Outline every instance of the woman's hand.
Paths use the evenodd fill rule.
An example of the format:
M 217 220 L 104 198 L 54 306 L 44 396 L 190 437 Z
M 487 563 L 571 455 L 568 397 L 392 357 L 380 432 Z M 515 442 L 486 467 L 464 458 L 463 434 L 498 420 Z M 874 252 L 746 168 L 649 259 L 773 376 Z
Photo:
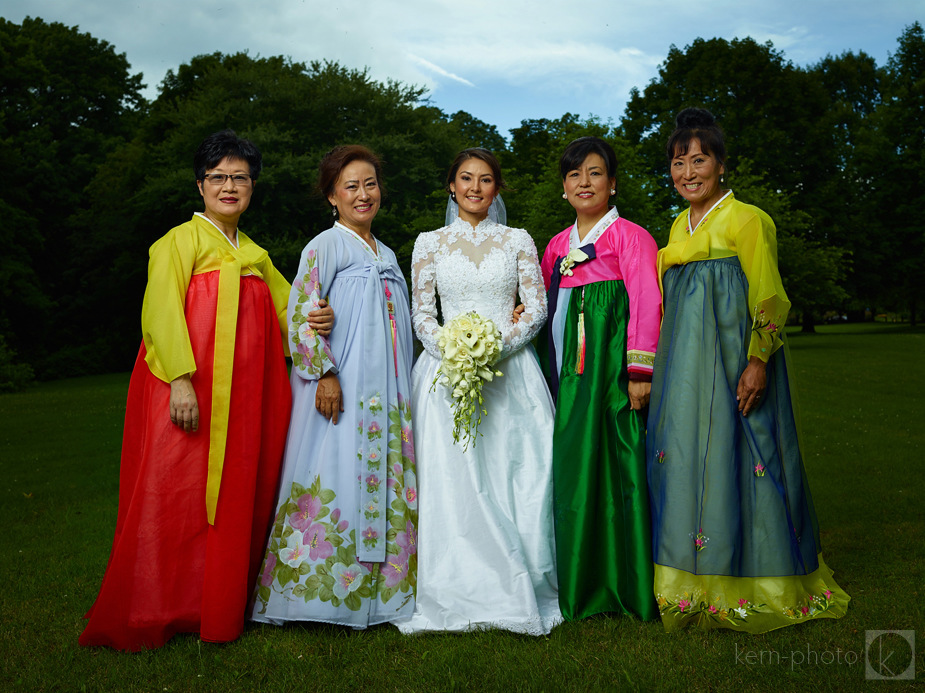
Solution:
M 344 411 L 342 397 L 342 393 L 338 378 L 335 374 L 328 372 L 319 379 L 316 395 L 315 407 L 318 411 L 335 425 L 337 424 L 339 413 Z
M 515 324 L 519 322 L 521 316 L 525 310 L 525 304 L 520 304 L 515 307 L 512 317 L 512 322 Z
M 308 325 L 323 337 L 328 337 L 331 333 L 334 323 L 334 311 L 323 298 L 318 303 L 319 307 L 308 314 Z
M 643 381 L 636 381 L 630 380 L 628 386 L 628 393 L 631 409 L 636 410 L 641 410 L 648 405 L 651 391 L 651 383 Z
M 754 355 L 749 361 L 739 380 L 736 393 L 738 402 L 738 411 L 746 416 L 759 405 L 767 385 L 766 363 Z
M 199 416 L 198 401 L 189 374 L 177 378 L 170 383 L 170 391 L 169 410 L 171 422 L 181 428 L 186 432 L 197 432 L 199 425 Z

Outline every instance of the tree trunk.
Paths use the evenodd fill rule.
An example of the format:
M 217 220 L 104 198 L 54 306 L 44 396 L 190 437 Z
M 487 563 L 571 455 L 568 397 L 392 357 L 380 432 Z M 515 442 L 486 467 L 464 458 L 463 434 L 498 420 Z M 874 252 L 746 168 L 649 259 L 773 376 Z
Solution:
M 808 311 L 804 311 L 802 314 L 802 326 L 801 333 L 815 333 L 815 321 L 812 312 Z

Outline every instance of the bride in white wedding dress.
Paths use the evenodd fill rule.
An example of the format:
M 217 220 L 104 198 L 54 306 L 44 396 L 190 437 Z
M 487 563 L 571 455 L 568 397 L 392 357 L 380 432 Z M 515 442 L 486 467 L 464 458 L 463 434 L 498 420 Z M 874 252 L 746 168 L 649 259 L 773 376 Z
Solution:
M 496 158 L 485 149 L 468 149 L 458 155 L 448 175 L 448 190 L 458 206 L 458 217 L 442 229 L 420 235 L 415 244 L 412 263 L 413 327 L 425 350 L 412 370 L 412 409 L 419 490 L 418 581 L 416 607 L 410 620 L 396 624 L 405 633 L 501 628 L 534 635 L 546 634 L 562 620 L 558 604 L 552 508 L 552 457 L 553 403 L 530 341 L 544 323 L 547 313 L 545 292 L 534 242 L 524 230 L 509 228 L 488 216 L 503 182 Z M 440 384 L 433 386 L 441 356 L 437 343 L 437 294 L 444 322 L 468 310 L 494 321 L 503 336 L 502 359 L 494 366 L 505 375 L 483 385 L 486 413 L 479 426 L 480 437 L 464 451 L 462 443 L 454 444 L 451 394 Z M 518 294 L 526 307 L 517 324 L 511 312 Z

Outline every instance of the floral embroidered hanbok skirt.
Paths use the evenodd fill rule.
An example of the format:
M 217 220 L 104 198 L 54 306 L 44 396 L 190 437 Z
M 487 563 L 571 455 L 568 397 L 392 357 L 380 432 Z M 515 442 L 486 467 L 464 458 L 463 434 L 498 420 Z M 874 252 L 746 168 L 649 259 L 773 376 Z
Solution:
M 345 409 L 335 426 L 314 408 L 318 380 L 305 380 L 292 370 L 293 405 L 275 518 L 256 586 L 252 620 L 279 625 L 288 621 L 318 621 L 360 628 L 407 618 L 413 609 L 417 570 L 417 488 L 410 404 L 406 394 L 410 389 L 410 374 L 403 351 L 411 345 L 399 340 L 399 356 L 380 359 L 389 372 L 387 392 L 362 393 L 362 368 L 380 366 L 363 363 L 359 353 L 349 352 L 343 357 L 339 377 Z M 374 562 L 359 559 L 358 553 L 384 540 L 385 560 Z M 382 477 L 369 469 L 376 466 L 379 455 L 386 457 L 386 474 Z M 372 451 L 356 448 L 359 433 L 373 444 Z M 370 525 L 385 514 L 383 537 Z M 339 319 L 346 321 L 349 311 L 343 310 Z M 363 505 L 367 497 L 376 507 Z
M 787 345 L 771 356 L 767 369 L 768 385 L 760 405 L 745 418 L 737 412 L 736 387 L 747 362 L 747 348 L 753 327 L 747 304 L 748 283 L 736 257 L 695 262 L 670 268 L 664 276 L 664 317 L 655 364 L 648 426 L 647 463 L 653 522 L 653 556 L 655 563 L 655 595 L 666 630 L 693 625 L 703 628 L 721 627 L 757 633 L 817 618 L 837 618 L 845 614 L 850 597 L 836 584 L 821 555 L 818 527 L 803 464 L 788 375 Z
M 197 631 L 205 642 L 228 642 L 242 633 L 251 587 L 256 577 L 273 509 L 290 407 L 290 394 L 277 314 L 266 284 L 254 275 L 241 277 L 226 453 L 214 525 L 207 524 L 206 488 L 216 311 L 219 271 L 193 275 L 186 296 L 186 320 L 197 369 L 192 378 L 200 413 L 199 431 L 187 434 L 169 421 L 170 386 L 150 373 L 142 344 L 129 385 L 121 463 L 118 516 L 112 550 L 99 595 L 86 617 L 90 620 L 79 640 L 80 645 L 103 645 L 125 650 L 160 647 L 176 633 Z

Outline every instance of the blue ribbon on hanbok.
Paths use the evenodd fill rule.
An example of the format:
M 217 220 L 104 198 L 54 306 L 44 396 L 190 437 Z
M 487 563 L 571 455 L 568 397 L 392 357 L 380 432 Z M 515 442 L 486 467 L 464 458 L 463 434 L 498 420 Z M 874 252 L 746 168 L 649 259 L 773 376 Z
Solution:
M 562 264 L 568 255 L 557 257 L 554 263 L 548 294 L 548 342 L 550 381 L 550 389 L 553 399 L 556 400 L 559 386 L 559 375 L 557 365 L 555 342 L 552 322 L 557 306 L 559 286 L 562 278 Z M 595 244 L 591 243 L 577 249 L 587 256 L 588 261 L 596 258 Z M 570 265 L 574 267 L 575 262 Z
M 397 398 L 393 349 L 397 348 L 393 340 L 384 280 L 391 280 L 395 291 L 405 287 L 404 279 L 395 265 L 370 259 L 364 267 L 338 272 L 338 277 L 366 278 L 363 300 L 363 311 L 358 338 L 362 340 L 361 391 L 363 399 L 362 417 L 357 432 L 359 501 L 354 525 L 357 556 L 360 561 L 377 563 L 386 560 L 387 466 L 389 428 L 390 380 Z

